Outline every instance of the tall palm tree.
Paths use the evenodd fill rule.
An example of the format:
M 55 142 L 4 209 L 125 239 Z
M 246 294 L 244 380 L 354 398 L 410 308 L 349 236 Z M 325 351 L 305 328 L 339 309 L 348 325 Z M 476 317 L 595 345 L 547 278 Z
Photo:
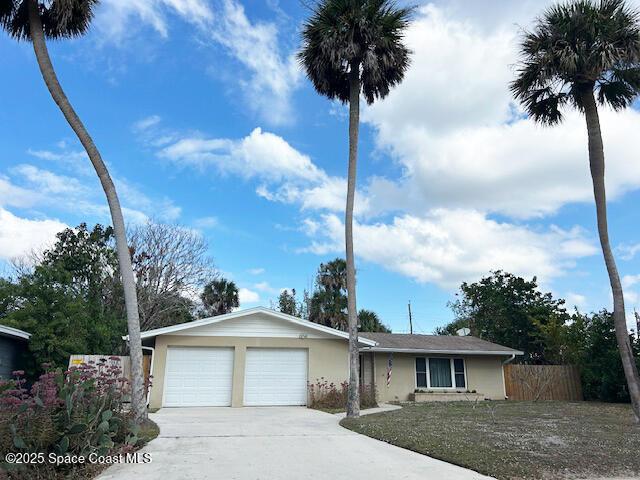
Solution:
M 211 281 L 205 286 L 201 298 L 206 315 L 211 316 L 223 315 L 230 312 L 235 308 L 239 307 L 239 294 L 237 286 L 233 281 L 229 281 L 223 278 Z
M 132 375 L 132 403 L 136 420 L 142 421 L 146 416 L 141 340 L 135 282 L 126 238 L 125 225 L 121 208 L 114 184 L 94 142 L 70 103 L 59 82 L 48 53 L 46 39 L 57 39 L 79 37 L 88 31 L 97 0 L 0 0 L 0 25 L 16 40 L 31 40 L 40 71 L 50 94 L 86 151 L 104 190 L 110 211 L 115 235 L 117 253 L 124 291 L 128 328 Z
M 640 422 L 640 382 L 626 324 L 623 292 L 608 234 L 606 197 L 604 176 L 605 170 L 604 152 L 599 120 L 598 105 L 607 105 L 616 110 L 621 110 L 631 105 L 640 91 L 640 18 L 635 10 L 630 9 L 623 0 L 575 0 L 565 4 L 559 4 L 548 9 L 537 22 L 533 30 L 525 32 L 521 45 L 522 59 L 517 72 L 517 77 L 511 84 L 511 91 L 535 121 L 548 125 L 555 125 L 563 120 L 561 108 L 566 105 L 572 106 L 584 114 L 587 128 L 589 161 L 594 193 L 599 237 L 612 291 L 616 336 L 636 420 Z
M 377 99 L 387 96 L 391 88 L 401 82 L 408 67 L 410 53 L 403 43 L 403 35 L 408 25 L 412 9 L 397 7 L 393 0 L 318 0 L 303 28 L 303 46 L 299 56 L 299 60 L 318 93 L 349 105 L 349 147 L 348 180 L 345 219 L 345 245 L 346 249 L 350 371 L 347 412 L 347 417 L 359 416 L 359 390 L 356 293 L 355 282 L 355 266 L 353 246 L 353 213 L 356 184 L 356 171 L 359 127 L 360 93 L 370 105 Z

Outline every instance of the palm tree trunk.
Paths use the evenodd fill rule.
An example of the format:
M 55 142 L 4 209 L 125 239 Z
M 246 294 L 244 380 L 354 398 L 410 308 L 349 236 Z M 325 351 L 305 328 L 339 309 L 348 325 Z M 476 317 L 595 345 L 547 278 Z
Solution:
M 353 215 L 355 194 L 357 158 L 359 127 L 359 98 L 360 90 L 359 63 L 355 62 L 351 65 L 350 82 L 349 148 L 348 183 L 345 219 L 346 267 L 349 345 L 349 380 L 347 410 L 347 417 L 358 417 L 360 413 L 359 396 L 359 357 L 357 319 L 355 264 L 353 244 Z
M 85 149 L 103 187 L 111 214 L 115 236 L 117 252 L 124 291 L 128 327 L 132 377 L 132 406 L 138 423 L 147 417 L 142 362 L 142 351 L 135 281 L 126 236 L 123 215 L 114 184 L 95 144 L 68 100 L 58 80 L 49 56 L 42 25 L 37 0 L 29 0 L 29 12 L 30 34 L 38 65 L 48 90 Z
M 598 233 L 613 295 L 613 313 L 617 342 L 628 387 L 636 422 L 640 422 L 640 380 L 637 367 L 631 346 L 626 323 L 626 317 L 623 292 L 620 279 L 614 257 L 611 248 L 608 233 L 606 196 L 604 175 L 605 171 L 604 153 L 598 112 L 593 90 L 589 89 L 583 96 L 588 135 L 589 160 L 596 206 Z

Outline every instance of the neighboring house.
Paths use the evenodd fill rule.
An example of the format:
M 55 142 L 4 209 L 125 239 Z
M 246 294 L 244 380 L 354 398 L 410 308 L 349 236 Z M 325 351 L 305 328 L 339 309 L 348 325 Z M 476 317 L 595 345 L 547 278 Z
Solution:
M 344 332 L 265 308 L 259 307 L 143 332 L 143 345 L 153 348 L 153 383 L 150 396 L 150 408 L 188 406 L 235 406 L 306 405 L 309 384 L 321 379 L 338 384 L 348 379 L 348 335 Z M 407 344 L 391 345 L 390 338 L 435 338 L 425 336 L 393 335 L 383 340 L 376 334 L 362 333 L 359 339 L 364 381 L 370 384 L 374 378 L 380 401 L 406 400 L 423 378 L 422 361 L 415 358 L 425 358 L 426 368 L 431 367 L 432 388 L 441 388 L 433 385 L 433 379 L 442 377 L 443 371 L 439 363 L 426 358 L 461 359 L 465 384 L 490 398 L 504 398 L 504 383 L 502 379 L 502 362 L 518 352 L 470 337 L 448 337 L 451 347 L 441 351 L 425 348 L 423 344 L 407 352 Z M 386 382 L 388 358 L 393 351 L 393 365 L 389 387 Z M 463 378 L 452 370 L 453 381 Z M 458 368 L 459 362 L 454 359 L 452 369 Z
M 27 347 L 27 343 L 31 335 L 28 333 L 8 326 L 0 325 L 0 378 L 5 380 L 12 377 L 12 372 L 22 368 L 21 358 Z

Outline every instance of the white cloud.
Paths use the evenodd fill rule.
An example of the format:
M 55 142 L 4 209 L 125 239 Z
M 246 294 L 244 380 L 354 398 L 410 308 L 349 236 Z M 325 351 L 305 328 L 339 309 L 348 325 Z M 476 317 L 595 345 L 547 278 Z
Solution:
M 177 15 L 183 20 L 202 28 L 214 18 L 206 0 L 103 0 L 97 11 L 94 23 L 100 34 L 101 41 L 110 41 L 116 43 L 121 43 L 135 31 L 139 31 L 139 25 L 150 25 L 161 37 L 167 37 L 169 32 L 167 14 Z M 131 28 L 134 22 L 138 28 Z
M 55 241 L 55 234 L 68 227 L 67 225 L 57 220 L 47 219 L 38 220 L 22 218 L 15 215 L 4 208 L 0 208 L 0 241 L 0 258 L 7 260 L 13 259 L 29 253 L 34 250 L 40 250 L 49 246 Z
M 370 207 L 373 212 L 395 207 L 413 213 L 422 212 L 424 207 L 471 208 L 523 218 L 553 213 L 569 202 L 592 202 L 586 142 L 586 129 L 583 118 L 578 112 L 568 112 L 565 123 L 554 128 L 543 128 L 517 114 L 508 89 L 513 73 L 510 67 L 517 59 L 516 26 L 497 27 L 487 32 L 470 24 L 448 17 L 440 9 L 430 6 L 423 9 L 407 35 L 408 44 L 414 50 L 413 63 L 404 82 L 384 100 L 364 110 L 363 118 L 374 127 L 379 148 L 390 153 L 402 169 L 402 178 L 396 182 L 381 180 L 369 188 L 378 198 Z M 607 183 L 609 198 L 614 199 L 632 188 L 640 187 L 640 163 L 635 161 L 634 153 L 640 145 L 636 132 L 640 127 L 640 112 L 629 110 L 618 114 L 604 109 L 601 113 L 607 163 Z
M 240 140 L 235 140 L 219 138 L 185 137 L 157 152 L 159 156 L 183 165 L 201 168 L 209 166 L 214 166 L 223 173 L 230 173 L 247 178 L 257 178 L 270 181 L 295 180 L 316 182 L 324 179 L 327 175 L 314 164 L 309 157 L 300 153 L 279 136 L 256 128 L 246 137 Z
M 143 214 L 137 221 L 133 217 L 129 219 L 137 223 L 145 217 L 154 217 L 164 221 L 174 221 L 178 219 L 182 212 L 181 207 L 175 205 L 173 201 L 167 197 L 157 198 L 152 198 L 145 194 L 136 186 L 127 180 L 121 177 L 115 179 L 116 187 L 122 202 L 128 207 L 129 211 L 136 210 Z
M 88 188 L 76 178 L 57 174 L 47 170 L 42 169 L 30 164 L 22 164 L 10 169 L 11 173 L 22 177 L 33 187 L 42 194 L 46 195 L 50 194 L 59 195 L 71 195 L 75 196 L 89 193 Z
M 194 223 L 195 227 L 201 229 L 209 229 L 217 227 L 219 225 L 219 221 L 217 217 L 211 216 L 205 216 L 207 217 L 202 217 L 195 220 Z
M 12 206 L 22 208 L 41 208 L 48 210 L 82 213 L 93 216 L 95 220 L 105 223 L 111 223 L 110 212 L 102 189 L 97 178 L 79 178 L 60 174 L 28 164 L 21 164 L 9 169 L 12 178 L 0 175 L 0 206 Z M 168 221 L 175 221 L 181 214 L 181 208 L 175 205 L 168 197 L 158 198 L 148 196 L 132 183 L 121 177 L 113 177 L 122 206 L 124 216 L 127 223 L 145 223 L 150 217 Z
M 227 48 L 228 52 L 249 71 L 249 78 L 234 76 L 233 81 L 242 88 L 246 97 L 246 103 L 266 121 L 276 125 L 293 123 L 294 113 L 289 97 L 299 84 L 302 75 L 295 58 L 294 54 L 283 54 L 279 43 L 277 26 L 273 23 L 252 22 L 248 19 L 242 4 L 233 0 L 223 0 L 222 14 L 211 33 L 212 37 L 219 43 Z
M 373 209 L 382 209 L 391 203 L 411 211 L 426 204 L 433 206 L 475 208 L 522 218 L 553 213 L 566 204 L 576 202 L 592 202 L 593 198 L 586 145 L 586 130 L 583 119 L 578 113 L 572 112 L 567 115 L 565 123 L 553 129 L 540 127 L 525 119 L 508 125 L 470 128 L 432 137 L 428 135 L 417 137 L 401 146 L 407 150 L 399 157 L 408 173 L 398 184 L 380 183 L 381 193 L 372 188 L 382 201 L 380 205 L 373 205 Z M 640 186 L 640 164 L 634 160 L 633 153 L 640 144 L 633 132 L 640 130 L 640 114 L 632 109 L 618 114 L 605 110 L 601 114 L 607 164 L 606 179 L 609 199 L 613 200 L 625 193 Z
M 462 281 L 475 280 L 495 269 L 502 269 L 522 276 L 537 276 L 543 282 L 562 276 L 566 269 L 573 267 L 577 259 L 595 254 L 597 250 L 580 228 L 565 230 L 555 227 L 539 231 L 518 225 L 495 221 L 476 211 L 439 209 L 422 218 L 410 215 L 396 216 L 391 223 L 355 224 L 354 240 L 356 254 L 363 260 L 370 261 L 422 283 L 435 283 L 445 288 L 457 287 Z M 314 240 L 306 250 L 319 254 L 343 252 L 344 227 L 340 218 L 330 213 L 322 218 L 322 237 Z M 549 245 L 556 246 L 550 250 Z
M 624 275 L 622 278 L 622 284 L 624 288 L 630 288 L 634 286 L 639 283 L 640 283 L 640 274 L 638 275 Z
M 254 304 L 260 302 L 260 297 L 258 293 L 254 291 L 250 290 L 246 288 L 239 288 L 239 297 L 240 305 L 249 304 Z
M 84 150 L 76 150 L 68 148 L 67 142 L 63 140 L 57 143 L 58 151 L 38 149 L 28 149 L 27 153 L 32 156 L 39 159 L 54 162 L 77 174 L 90 175 L 95 173 L 90 163 L 88 156 Z
M 587 296 L 574 292 L 570 292 L 565 295 L 566 305 L 569 307 L 574 307 L 583 308 L 587 306 Z
M 158 115 L 151 115 L 141 119 L 137 121 L 133 124 L 133 128 L 134 132 L 140 132 L 145 131 L 149 129 L 158 125 L 161 121 L 161 117 Z
M 260 182 L 256 189 L 256 193 L 267 200 L 300 206 L 302 210 L 326 210 L 340 212 L 344 210 L 346 199 L 346 180 L 341 177 L 330 176 L 313 162 L 309 156 L 302 153 L 278 135 L 255 128 L 249 135 L 241 139 L 211 138 L 202 134 L 181 136 L 173 131 L 174 141 L 161 147 L 157 152 L 157 156 L 171 161 L 178 165 L 204 170 L 209 166 L 224 174 L 231 174 L 247 179 L 255 179 Z M 382 205 L 384 198 L 379 201 L 375 196 L 382 191 L 378 188 L 382 181 L 374 178 L 356 193 L 356 214 L 365 216 L 373 212 L 370 204 Z M 155 144 L 157 137 L 152 134 L 147 139 L 148 143 Z M 157 133 L 159 137 L 166 133 Z M 392 188 L 398 187 L 394 183 Z
M 406 43 L 412 51 L 412 64 L 400 86 L 394 89 L 387 98 L 364 110 L 363 117 L 379 129 L 380 142 L 398 144 L 411 137 L 432 134 L 474 125 L 502 123 L 510 117 L 510 95 L 506 86 L 513 75 L 508 64 L 513 61 L 513 50 L 514 30 L 499 29 L 487 35 L 480 32 L 470 23 L 449 18 L 440 10 L 430 5 L 420 9 L 416 19 L 411 25 L 406 35 Z M 403 138 L 395 138 L 394 132 L 400 133 Z
M 619 258 L 626 261 L 631 260 L 635 258 L 636 254 L 640 252 L 640 243 L 636 243 L 634 244 L 621 244 L 615 249 L 618 254 Z
M 265 269 L 263 268 L 253 268 L 248 270 L 248 272 L 252 275 L 261 275 L 265 273 Z
M 271 294 L 279 294 L 282 290 L 272 287 L 268 282 L 265 281 L 254 284 L 253 287 L 254 288 L 259 291 Z
M 32 190 L 15 185 L 8 177 L 0 175 L 0 206 L 11 206 L 23 208 L 30 207 L 39 202 L 42 198 L 40 194 Z
M 229 81 L 234 96 L 241 90 L 247 108 L 269 123 L 274 125 L 291 124 L 295 117 L 290 97 L 301 83 L 302 73 L 296 60 L 293 45 L 283 45 L 281 39 L 283 26 L 287 31 L 293 30 L 290 19 L 286 19 L 279 13 L 270 21 L 253 21 L 249 19 L 242 4 L 235 0 L 223 0 L 215 2 L 217 8 L 213 11 L 209 0 L 103 0 L 97 10 L 94 25 L 98 33 L 96 39 L 99 45 L 104 44 L 123 46 L 132 44 L 131 39 L 140 33 L 143 27 L 151 27 L 161 38 L 169 38 L 170 20 L 173 16 L 195 27 L 193 31 L 196 42 L 201 48 L 209 44 L 217 51 L 221 45 L 226 53 L 234 60 L 233 73 L 225 78 L 220 71 L 220 58 L 206 69 L 214 76 L 220 76 Z M 153 42 L 145 38 L 135 42 L 137 56 L 154 57 Z M 115 70 L 124 68 L 120 61 Z

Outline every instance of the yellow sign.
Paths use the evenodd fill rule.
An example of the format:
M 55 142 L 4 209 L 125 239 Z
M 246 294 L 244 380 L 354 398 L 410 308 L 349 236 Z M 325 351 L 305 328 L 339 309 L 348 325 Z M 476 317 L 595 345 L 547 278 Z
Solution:
M 71 363 L 74 365 L 78 365 L 84 363 L 82 359 L 72 359 Z

